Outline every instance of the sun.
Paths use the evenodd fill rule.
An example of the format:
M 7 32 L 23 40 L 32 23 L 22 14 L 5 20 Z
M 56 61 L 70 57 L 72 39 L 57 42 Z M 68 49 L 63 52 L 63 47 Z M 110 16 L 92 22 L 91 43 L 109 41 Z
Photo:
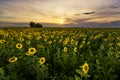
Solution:
M 64 24 L 65 20 L 61 19 L 59 22 L 60 24 Z

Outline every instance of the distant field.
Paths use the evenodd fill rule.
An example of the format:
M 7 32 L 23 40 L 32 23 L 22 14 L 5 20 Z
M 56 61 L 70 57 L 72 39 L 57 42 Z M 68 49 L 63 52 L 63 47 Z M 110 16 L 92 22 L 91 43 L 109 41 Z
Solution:
M 120 75 L 120 28 L 0 28 L 0 80 L 86 80 L 120 80 L 119 73 Z

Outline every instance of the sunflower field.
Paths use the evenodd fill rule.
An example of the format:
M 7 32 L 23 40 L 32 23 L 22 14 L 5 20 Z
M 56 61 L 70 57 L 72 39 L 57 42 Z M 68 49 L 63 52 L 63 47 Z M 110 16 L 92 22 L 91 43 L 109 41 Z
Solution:
M 120 75 L 120 29 L 100 29 L 80 28 L 1 28 L 0 31 L 0 80 L 120 80 L 119 73 Z

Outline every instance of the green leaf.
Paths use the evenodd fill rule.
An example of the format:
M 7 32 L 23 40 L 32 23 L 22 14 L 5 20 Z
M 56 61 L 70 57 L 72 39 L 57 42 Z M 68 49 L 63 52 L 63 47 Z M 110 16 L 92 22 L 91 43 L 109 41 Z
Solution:
M 4 76 L 5 72 L 1 67 L 0 69 L 0 80 L 3 80 L 5 78 L 5 74 Z
M 74 78 L 73 77 L 69 77 L 69 80 L 74 80 Z
M 90 77 L 90 75 L 86 74 L 82 75 L 86 78 Z
M 75 79 L 76 80 L 81 80 L 79 76 L 78 75 L 74 75 Z
M 81 70 L 79 69 L 74 70 L 79 74 L 81 74 L 79 75 L 83 74 Z

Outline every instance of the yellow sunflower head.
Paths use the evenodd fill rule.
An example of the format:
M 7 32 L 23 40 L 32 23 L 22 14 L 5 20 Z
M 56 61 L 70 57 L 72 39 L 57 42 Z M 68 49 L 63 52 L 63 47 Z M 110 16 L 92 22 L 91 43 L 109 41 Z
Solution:
M 64 52 L 67 52 L 68 51 L 67 47 L 64 47 Z
M 46 59 L 44 58 L 46 57 L 41 57 L 39 61 L 40 65 L 44 64 Z
M 82 48 L 84 46 L 82 44 L 78 47 Z
M 118 42 L 117 45 L 120 46 L 120 42 Z
M 27 43 L 26 44 L 30 45 L 31 41 L 29 40 L 25 42 Z
M 29 48 L 28 53 L 31 54 L 35 54 L 36 53 L 36 49 L 34 48 Z
M 29 52 L 26 52 L 26 55 L 29 56 L 30 55 Z
M 25 41 L 24 40 L 24 38 L 20 37 L 18 40 L 21 42 Z
M 87 63 L 84 63 L 83 67 L 82 65 L 82 71 L 85 73 L 87 73 L 89 69 L 89 67 Z
M 52 43 L 51 39 L 49 42 L 48 40 L 48 44 L 52 44 Z
M 74 50 L 74 52 L 77 52 L 77 47 L 75 47 Z
M 17 57 L 13 56 L 14 57 L 9 58 L 9 62 L 11 62 L 12 63 L 17 61 Z
M 63 43 L 65 45 L 69 42 L 66 40 L 64 40 Z
M 19 44 L 16 44 L 16 48 L 21 49 L 23 47 L 21 43 L 17 43 Z
M 5 43 L 5 40 L 0 40 L 0 43 Z
M 71 38 L 70 44 L 74 44 L 76 42 L 72 39 Z

